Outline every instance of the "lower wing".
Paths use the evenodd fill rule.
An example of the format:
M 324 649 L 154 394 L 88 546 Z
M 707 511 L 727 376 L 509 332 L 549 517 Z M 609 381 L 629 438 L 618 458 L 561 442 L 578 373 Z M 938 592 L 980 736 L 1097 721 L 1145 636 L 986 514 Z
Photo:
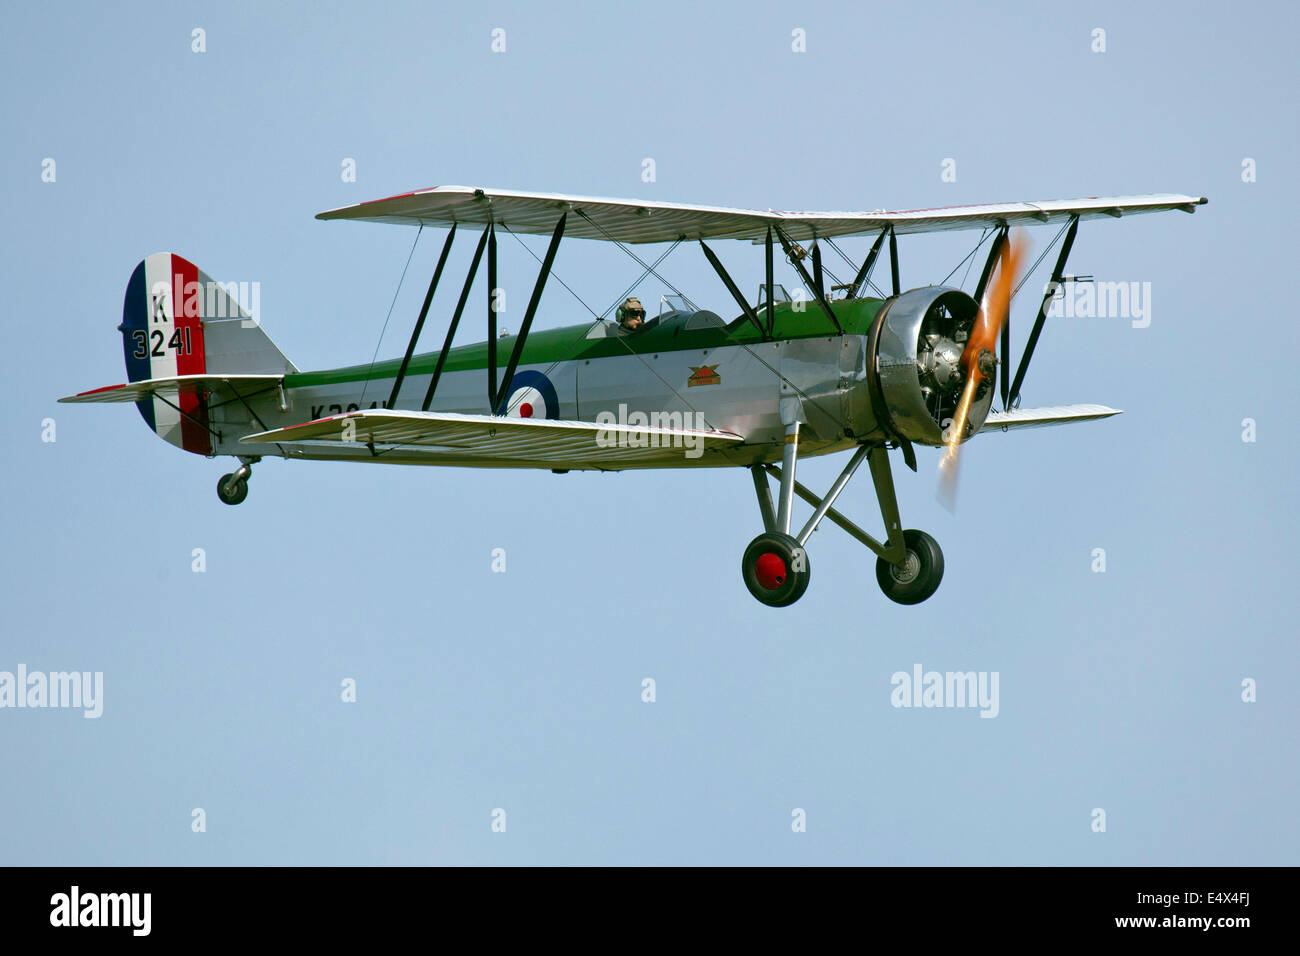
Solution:
M 731 432 L 667 427 L 645 427 L 620 424 L 394 410 L 370 410 L 351 412 L 247 436 L 242 442 L 310 445 L 352 443 L 367 446 L 376 457 L 399 449 L 403 455 L 424 451 L 443 459 L 461 457 L 478 461 L 493 460 L 519 467 L 600 469 L 682 463 L 682 459 L 699 459 L 720 454 L 743 443 L 742 437 Z
M 1099 419 L 1121 414 L 1121 410 L 1094 404 L 1079 404 L 1023 409 L 1014 409 L 1002 412 L 992 412 L 987 415 L 981 432 L 1052 426 Z

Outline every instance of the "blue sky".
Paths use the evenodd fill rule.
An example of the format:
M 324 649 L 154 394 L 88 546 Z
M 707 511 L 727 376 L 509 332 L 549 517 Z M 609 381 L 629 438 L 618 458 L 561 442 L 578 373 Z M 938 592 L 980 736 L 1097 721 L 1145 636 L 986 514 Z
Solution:
M 1289 423 L 1298 342 L 1292 302 L 1297 13 L 1290 4 L 857 5 L 228 5 L 33 5 L 9 10 L 0 43 L 5 287 L 11 299 L 10 344 L 0 359 L 8 411 L 0 420 L 7 465 L 0 670 L 103 671 L 103 714 L 0 708 L 0 862 L 15 864 L 1296 864 L 1298 853 L 1295 444 Z M 935 451 L 921 451 L 918 476 L 894 462 L 904 523 L 937 537 L 948 565 L 939 593 L 917 608 L 891 605 L 874 584 L 874 556 L 830 525 L 811 539 L 812 586 L 792 609 L 767 610 L 744 591 L 738 557 L 761 526 L 748 476 L 738 470 L 563 475 L 263 461 L 238 509 L 219 504 L 213 487 L 230 463 L 188 455 L 152 436 L 130 407 L 55 405 L 58 396 L 124 380 L 117 324 L 127 276 L 146 254 L 174 250 L 220 280 L 260 282 L 263 326 L 304 370 L 369 360 L 415 234 L 413 230 L 312 220 L 318 210 L 441 183 L 790 209 L 874 209 L 1153 192 L 1208 195 L 1200 211 L 1083 224 L 1069 271 L 1151 284 L 1151 325 L 1083 317 L 1050 321 L 1024 387 L 1025 405 L 1099 401 L 1126 411 L 1108 422 L 984 438 L 968 447 L 957 515 L 934 501 Z M 1000 713 L 891 707 L 892 673 L 924 669 L 999 672 Z M 555 272 L 600 311 L 637 276 L 636 265 L 602 244 L 567 242 Z M 903 285 L 940 282 L 978 236 L 902 238 Z M 401 352 L 440 243 L 426 231 L 379 353 Z M 662 271 L 703 306 L 734 312 L 702 255 L 682 247 Z M 748 293 L 761 281 L 761 252 L 727 242 L 718 251 Z M 551 284 L 536 327 L 580 322 L 586 309 Z M 537 266 L 513 241 L 502 244 L 502 284 L 529 289 Z M 865 474 L 841 500 L 869 529 L 879 522 Z M 1012 310 L 1017 354 L 1036 305 L 1031 282 Z M 827 488 L 842 462 L 820 459 L 800 470 L 806 484 Z M 439 340 L 449 314 L 435 306 L 426 340 Z M 491 549 L 506 549 L 507 573 L 491 572 Z M 1035 255 L 1056 230 L 1034 230 Z

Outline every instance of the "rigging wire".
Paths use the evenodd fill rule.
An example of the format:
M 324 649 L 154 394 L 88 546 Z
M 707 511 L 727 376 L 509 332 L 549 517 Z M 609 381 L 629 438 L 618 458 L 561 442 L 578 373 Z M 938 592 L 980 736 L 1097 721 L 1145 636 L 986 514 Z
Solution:
M 804 401 L 817 408 L 834 421 L 839 426 L 844 428 L 844 420 L 834 412 L 828 411 L 817 401 L 797 385 L 788 378 L 781 374 L 780 369 L 776 369 L 759 354 L 749 347 L 748 343 L 742 342 L 732 333 L 731 326 L 727 325 L 723 325 L 723 334 L 734 344 L 749 353 L 751 357 L 778 378 L 786 385 L 800 396 Z M 605 228 L 586 213 L 578 209 L 578 214 L 584 219 L 601 231 L 607 239 L 640 263 L 646 267 L 647 271 L 652 274 L 676 293 L 690 305 L 695 311 L 699 311 L 699 306 L 696 305 L 690 297 L 658 273 L 648 267 L 642 259 L 626 246 L 610 235 Z M 768 299 L 772 298 L 772 289 L 767 290 Z M 832 273 L 830 277 L 835 278 L 835 274 Z M 829 272 L 824 265 L 823 270 Z M 672 389 L 675 394 L 677 389 Z
M 593 328 L 604 323 L 604 319 L 600 316 L 560 277 L 555 272 L 553 267 L 548 275 L 554 278 L 593 316 L 595 320 L 587 326 L 583 327 L 582 332 L 569 342 L 569 347 L 575 346 L 587 336 Z M 541 265 L 543 260 L 516 234 L 510 229 L 506 223 L 499 223 L 506 233 L 516 240 L 522 248 L 526 251 Z M 664 381 L 670 390 L 674 391 L 691 410 L 697 414 L 700 413 L 689 402 L 672 388 L 671 384 Z M 381 452 L 375 453 L 375 457 L 380 457 L 385 454 L 389 454 L 400 449 L 405 443 L 395 445 L 392 449 L 387 449 Z M 546 369 L 545 373 L 548 377 L 563 360 L 555 360 Z M 513 406 L 508 404 L 507 411 Z
M 820 410 L 843 428 L 843 420 L 839 414 L 829 411 L 790 380 L 745 343 L 736 338 L 728 326 L 724 324 L 722 331 L 732 344 L 743 349 L 807 402 Z M 600 224 L 584 211 L 577 210 L 578 214 L 604 235 L 608 241 L 612 242 L 631 258 L 641 264 L 648 274 L 652 274 L 684 299 L 695 311 L 699 311 L 698 305 L 675 285 L 634 253 L 623 243 L 615 238 Z M 641 358 L 642 363 L 674 393 L 688 408 L 700 414 L 678 390 Z M 630 353 L 640 357 L 620 335 L 619 340 Z
M 836 252 L 840 255 L 854 272 L 855 276 L 859 266 L 848 257 L 830 237 L 823 239 Z M 889 297 L 868 277 L 867 282 L 870 287 L 875 290 L 879 297 L 883 299 Z
M 601 315 L 602 320 L 628 297 L 645 279 L 652 272 L 654 268 L 658 266 L 680 245 L 683 240 L 679 238 L 662 254 L 656 259 L 652 266 L 646 268 L 638 279 L 624 291 L 621 297 L 608 307 Z
M 723 325 L 723 332 L 733 344 L 743 349 L 807 402 L 820 410 L 843 428 L 843 419 L 839 414 L 827 411 L 821 404 L 792 382 L 745 343 L 736 338 L 729 326 Z M 698 305 L 672 283 L 629 249 L 625 244 L 618 240 L 583 210 L 578 209 L 577 213 L 598 230 L 610 241 L 645 268 L 648 273 L 654 275 L 671 288 L 695 310 L 699 311 Z M 823 266 L 823 270 L 829 273 L 838 285 L 839 280 Z M 670 389 L 685 401 L 678 391 L 669 384 Z M 773 294 L 773 290 L 768 290 L 769 299 Z
M 599 321 L 601 317 L 555 272 L 553 267 L 548 275 L 554 278 L 589 312 Z M 542 259 L 517 236 L 503 220 L 499 225 L 510 235 L 541 265 Z
M 983 245 L 990 233 L 987 227 L 981 233 L 980 240 L 976 245 L 950 272 L 939 284 L 944 286 L 955 272 L 965 263 L 969 263 L 966 274 L 963 279 L 963 286 L 968 277 L 970 265 L 973 265 L 973 258 L 975 254 Z
M 1009 301 L 1014 298 L 1021 288 L 1041 263 L 1046 255 L 1056 244 L 1070 225 L 1070 220 L 1067 220 L 1049 244 L 1045 247 L 1038 257 L 1030 267 L 1024 274 L 1019 282 L 1012 291 Z
M 707 419 L 688 399 L 660 374 L 638 353 L 625 341 L 622 334 L 615 336 L 619 342 L 630 354 L 634 356 L 672 392 L 684 404 L 713 430 L 718 430 Z M 582 333 L 578 336 L 574 338 L 570 344 L 575 345 L 580 341 L 586 338 L 593 328 L 598 325 L 602 325 L 606 322 L 602 316 L 598 315 L 575 293 L 571 292 L 595 318 L 595 321 L 583 329 Z M 541 261 L 533 250 L 524 243 L 520 237 L 511 231 L 505 223 L 502 223 L 502 228 L 510 235 L 516 239 L 522 247 L 540 263 Z M 565 360 L 557 360 L 548 365 L 546 371 L 547 375 Z M 662 255 L 656 263 L 657 266 L 680 242 L 680 239 L 669 250 Z M 555 276 L 567 290 L 569 286 Z M 679 292 L 680 295 L 689 302 L 690 300 L 683 294 Z M 637 282 L 637 284 L 644 280 L 644 275 Z M 652 271 L 648 266 L 647 273 Z M 553 268 L 550 274 L 555 275 Z
M 402 272 L 385 320 L 363 383 L 361 398 L 357 405 L 364 404 L 365 395 L 368 387 L 375 362 L 400 291 L 411 262 L 423 228 L 423 223 L 421 222 L 414 241 Z
M 614 237 L 590 216 L 585 210 L 577 209 L 577 214 L 596 228 L 627 255 L 637 262 L 650 273 L 670 287 L 676 294 L 680 296 L 696 311 L 700 311 L 699 307 L 690 298 L 667 279 L 648 265 L 622 242 Z M 677 239 L 678 244 L 686 237 L 682 235 Z
M 759 355 L 745 343 L 736 338 L 729 326 L 724 324 L 722 331 L 733 344 L 743 349 L 807 402 L 820 410 L 843 428 L 844 424 L 841 415 L 829 411 Z M 671 288 L 698 312 L 699 308 L 689 297 L 664 277 L 655 271 L 620 241 L 615 238 L 583 210 L 577 210 L 578 214 L 597 229 L 628 255 Z M 671 390 L 685 401 L 678 391 L 669 384 Z M 773 290 L 768 290 L 769 299 L 773 294 Z

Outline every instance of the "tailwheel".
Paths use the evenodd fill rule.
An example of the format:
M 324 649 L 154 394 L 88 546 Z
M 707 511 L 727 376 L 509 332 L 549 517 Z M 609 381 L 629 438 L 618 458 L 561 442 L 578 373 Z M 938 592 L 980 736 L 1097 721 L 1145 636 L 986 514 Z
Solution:
M 244 501 L 248 492 L 248 472 L 251 470 L 245 467 L 235 472 L 224 475 L 220 478 L 217 487 L 217 494 L 221 501 L 228 505 L 237 505 Z
M 930 535 L 918 530 L 910 529 L 903 532 L 906 555 L 901 563 L 893 564 L 878 557 L 876 569 L 877 580 L 885 596 L 899 604 L 912 605 L 923 602 L 936 591 L 942 579 L 944 568 L 943 556 L 938 544 Z
M 752 595 L 763 604 L 774 607 L 788 606 L 798 600 L 806 590 L 810 579 L 810 566 L 806 550 L 790 535 L 778 532 L 767 532 L 753 539 L 746 549 L 742 558 L 742 574 L 746 585 Z

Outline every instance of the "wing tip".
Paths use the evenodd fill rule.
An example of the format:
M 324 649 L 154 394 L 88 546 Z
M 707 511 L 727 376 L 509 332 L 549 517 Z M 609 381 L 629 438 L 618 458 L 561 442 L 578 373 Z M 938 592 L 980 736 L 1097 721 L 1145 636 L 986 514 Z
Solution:
M 469 187 L 451 186 L 440 187 L 435 185 L 388 196 L 364 201 L 346 206 L 333 208 L 316 214 L 314 218 L 318 220 L 348 219 L 354 217 L 349 214 L 367 207 L 390 201 L 408 198 L 441 189 L 446 190 L 465 190 Z

